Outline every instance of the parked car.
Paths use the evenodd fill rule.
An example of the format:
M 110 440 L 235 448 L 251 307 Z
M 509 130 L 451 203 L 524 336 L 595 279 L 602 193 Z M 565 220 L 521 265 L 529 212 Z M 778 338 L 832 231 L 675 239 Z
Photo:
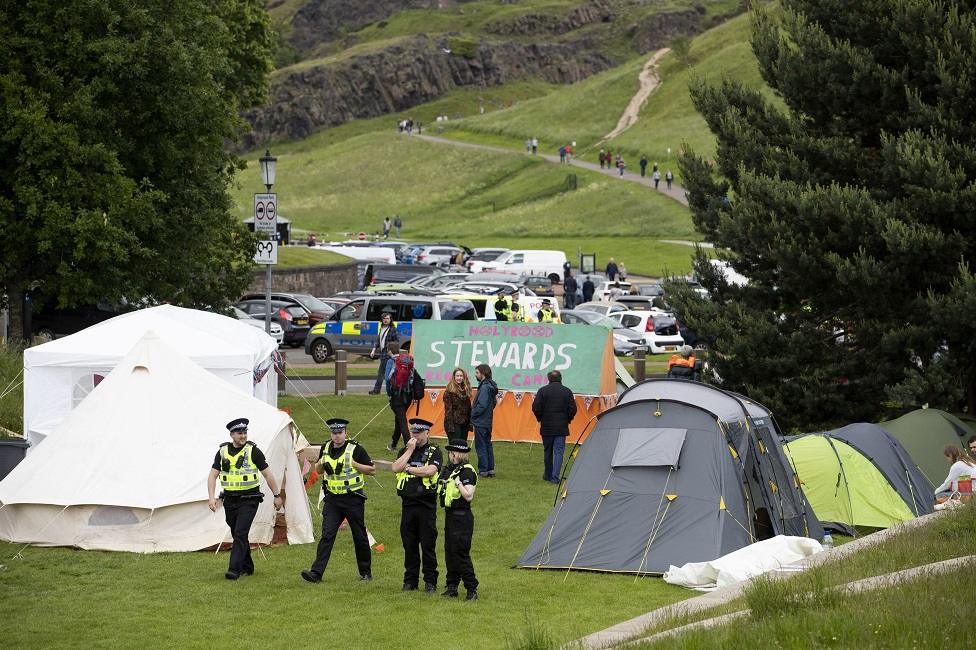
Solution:
M 471 302 L 439 296 L 431 297 L 395 295 L 391 296 L 375 296 L 355 297 L 328 320 L 313 327 L 305 342 L 305 352 L 311 356 L 316 363 L 324 363 L 339 349 L 365 354 L 370 351 L 376 340 L 379 330 L 381 315 L 386 310 L 392 311 L 401 345 L 409 347 L 413 321 L 423 319 L 458 320 L 477 320 L 475 309 Z
M 479 265 L 496 260 L 501 255 L 509 251 L 507 248 L 475 248 L 466 262 L 467 267 L 471 269 L 476 262 Z
M 576 306 L 574 310 L 581 311 L 591 311 L 606 316 L 616 312 L 628 311 L 628 306 L 615 302 L 594 302 L 590 301 Z
M 431 289 L 444 289 L 469 279 L 472 274 L 465 272 L 457 272 L 453 273 L 445 273 L 438 275 L 432 274 L 413 279 L 410 283 L 415 286 Z
M 537 296 L 552 297 L 556 296 L 552 281 L 547 276 L 529 276 L 520 284 Z
M 230 309 L 232 316 L 250 326 L 265 330 L 265 324 L 264 320 L 258 320 L 246 312 L 235 306 L 231 306 Z M 282 345 L 284 338 L 284 332 L 281 326 L 278 322 L 273 320 L 270 324 L 270 334 L 275 340 L 279 346 Z
M 650 311 L 654 310 L 659 311 L 661 310 L 659 306 L 655 304 L 655 297 L 643 295 L 624 295 L 616 297 L 615 302 L 625 305 L 632 311 Z
M 597 301 L 616 301 L 616 298 L 622 296 L 630 294 L 632 285 L 628 282 L 612 281 L 603 281 L 596 284 L 593 299 Z
M 293 303 L 302 307 L 308 312 L 310 325 L 313 325 L 328 319 L 336 311 L 333 307 L 310 294 L 302 293 L 285 293 L 272 291 L 271 296 L 272 300 L 276 300 Z M 265 299 L 265 294 L 253 293 L 242 296 L 242 300 Z
M 511 250 L 503 254 L 493 261 L 482 263 L 476 263 L 471 266 L 472 272 L 500 270 L 527 273 L 533 275 L 545 275 L 555 284 L 561 283 L 564 265 L 568 262 L 565 253 L 561 251 L 521 249 L 522 250 Z
M 658 312 L 640 311 L 625 311 L 610 314 L 610 318 L 616 320 L 626 327 L 642 332 L 649 351 L 654 354 L 673 353 L 686 343 L 680 334 L 677 321 L 672 315 Z
M 319 297 L 319 300 L 328 305 L 333 309 L 333 313 L 343 306 L 349 302 L 350 299 L 336 296 L 331 297 Z
M 627 328 L 617 321 L 592 311 L 563 310 L 561 314 L 562 322 L 566 324 L 577 324 L 602 326 L 611 329 L 613 335 L 615 356 L 632 356 L 638 347 L 645 346 L 644 336 L 641 332 Z
M 280 325 L 283 331 L 283 343 L 292 347 L 299 347 L 303 345 L 310 328 L 309 315 L 305 308 L 293 302 L 278 300 L 271 300 L 271 319 Z M 263 297 L 259 299 L 242 300 L 235 304 L 240 309 L 251 316 L 263 320 L 266 313 L 265 301 Z
M 393 283 L 403 283 L 422 275 L 439 275 L 443 272 L 436 267 L 408 264 L 368 264 L 364 272 L 362 289 L 372 284 Z
M 433 266 L 440 266 L 449 265 L 463 249 L 455 246 L 434 245 L 432 246 L 423 246 L 414 252 L 414 264 Z
M 496 296 L 494 291 L 483 293 L 469 293 L 462 289 L 456 289 L 441 295 L 442 297 L 454 300 L 467 300 L 473 304 L 479 319 L 492 321 L 497 319 L 494 307 Z M 537 323 L 538 312 L 542 305 L 542 299 L 534 296 L 520 295 L 518 301 L 520 310 L 524 315 L 522 322 Z M 557 301 L 549 301 L 555 316 L 554 322 L 559 323 L 561 315 Z
M 105 303 L 101 303 L 61 309 L 55 307 L 52 301 L 31 314 L 31 329 L 34 336 L 44 341 L 48 341 L 75 333 L 116 316 L 130 309 L 129 307 L 118 307 Z
M 534 297 L 534 292 L 516 284 L 506 282 L 490 281 L 467 281 L 455 284 L 451 289 L 453 291 L 461 291 L 479 294 L 489 294 L 494 295 L 501 289 L 505 290 L 507 293 L 518 292 L 523 295 Z

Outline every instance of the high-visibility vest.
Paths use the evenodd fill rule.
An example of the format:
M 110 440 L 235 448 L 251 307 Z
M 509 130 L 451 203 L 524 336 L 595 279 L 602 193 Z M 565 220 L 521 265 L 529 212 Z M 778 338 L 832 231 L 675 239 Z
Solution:
M 521 309 L 519 304 L 516 299 L 514 302 L 510 296 L 508 300 L 510 304 L 510 312 L 511 310 L 510 320 L 515 321 L 520 321 L 524 320 L 525 315 Z
M 408 482 L 414 480 L 421 481 L 423 488 L 423 492 L 429 492 L 436 491 L 438 479 L 437 473 L 429 477 L 419 477 L 407 473 L 405 467 L 404 471 L 396 473 L 396 486 L 397 494 L 401 496 L 405 494 Z M 435 449 L 434 445 L 428 445 L 423 460 L 423 466 L 429 465 Z
M 446 508 L 450 508 L 454 501 L 462 497 L 460 490 L 454 481 L 459 475 L 462 469 L 467 468 L 474 471 L 474 467 L 467 462 L 454 468 L 447 478 L 438 485 L 438 493 L 442 506 Z
M 333 494 L 343 494 L 364 488 L 365 479 L 363 474 L 353 466 L 352 461 L 354 451 L 357 445 L 352 442 L 347 442 L 344 450 L 339 458 L 332 458 L 329 454 L 333 444 L 329 442 L 323 453 L 322 464 L 330 470 L 323 475 L 323 480 L 326 490 Z
M 220 446 L 221 460 L 221 466 L 220 479 L 223 489 L 228 492 L 244 491 L 259 487 L 259 471 L 253 463 L 251 457 L 251 451 L 254 445 L 250 442 L 246 442 L 243 450 L 233 457 L 229 453 L 230 443 L 226 443 Z
M 538 317 L 539 322 L 555 322 L 555 315 L 552 309 L 543 308 L 539 310 Z
M 502 298 L 496 300 L 493 306 L 497 320 L 512 320 L 511 302 L 506 298 Z

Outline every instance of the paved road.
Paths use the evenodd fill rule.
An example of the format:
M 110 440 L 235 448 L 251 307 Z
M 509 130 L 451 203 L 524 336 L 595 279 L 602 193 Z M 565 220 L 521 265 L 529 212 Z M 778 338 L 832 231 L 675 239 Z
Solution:
M 650 176 L 641 177 L 638 172 L 626 171 L 622 177 L 616 169 L 603 169 L 596 163 L 574 159 L 571 163 L 562 166 L 583 168 L 622 180 L 641 184 L 653 188 L 653 180 Z M 428 141 L 455 146 L 502 153 L 513 155 L 529 155 L 519 151 L 506 148 L 460 141 L 429 135 L 414 135 L 405 137 L 417 137 Z M 661 178 L 658 191 L 686 206 L 688 205 L 685 189 L 673 183 L 670 191 L 666 186 L 666 182 Z M 560 164 L 558 155 L 542 154 L 536 155 L 556 164 Z M 630 163 L 631 169 L 639 170 L 636 159 Z M 663 168 L 662 175 L 667 171 Z

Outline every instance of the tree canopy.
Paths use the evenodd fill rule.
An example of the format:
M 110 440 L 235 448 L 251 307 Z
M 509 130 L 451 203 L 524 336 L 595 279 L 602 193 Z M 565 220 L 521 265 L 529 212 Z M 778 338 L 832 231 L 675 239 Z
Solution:
M 66 306 L 122 299 L 192 305 L 220 304 L 242 292 L 250 276 L 253 238 L 231 214 L 227 188 L 240 162 L 227 148 L 246 127 L 239 112 L 266 100 L 272 41 L 270 22 L 261 0 L 26 0 L 0 2 L 0 192 L 0 275 L 10 307 L 13 335 L 19 334 L 21 297 L 27 290 L 40 299 Z
M 707 303 L 684 291 L 674 300 L 685 321 L 714 346 L 713 365 L 718 382 L 767 404 L 788 427 L 811 428 L 874 418 L 887 407 L 928 405 L 951 409 L 976 406 L 976 285 L 972 272 L 976 191 L 976 127 L 971 115 L 976 99 L 976 3 L 969 1 L 911 0 L 783 0 L 781 7 L 756 9 L 752 44 L 763 78 L 777 96 L 773 101 L 732 81 L 693 84 L 694 104 L 718 139 L 714 163 L 686 150 L 681 163 L 696 227 L 730 252 L 731 267 L 751 280 L 747 287 L 730 286 L 701 254 L 695 266 L 714 299 Z

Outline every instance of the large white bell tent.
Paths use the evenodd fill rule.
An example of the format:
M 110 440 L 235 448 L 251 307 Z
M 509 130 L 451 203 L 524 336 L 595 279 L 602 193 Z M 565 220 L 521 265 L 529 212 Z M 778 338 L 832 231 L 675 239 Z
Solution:
M 24 354 L 24 431 L 32 452 L 120 361 L 148 330 L 156 332 L 161 339 L 200 366 L 248 395 L 252 395 L 273 406 L 277 405 L 277 385 L 274 371 L 269 372 L 277 346 L 276 342 L 261 330 L 229 317 L 205 311 L 163 305 L 120 315 L 69 336 L 27 349 Z
M 94 390 L 0 484 L 0 539 L 18 543 L 138 552 L 193 551 L 231 540 L 222 509 L 212 513 L 208 506 L 207 476 L 220 443 L 230 441 L 225 424 L 236 417 L 249 417 L 249 439 L 265 453 L 269 466 L 284 492 L 288 542 L 307 543 L 314 541 L 310 510 L 294 445 L 292 420 L 287 414 L 244 392 L 196 365 L 153 332 L 147 332 Z M 249 536 L 252 542 L 270 543 L 276 519 L 272 499 L 266 498 L 259 509 Z M 270 493 L 262 477 L 262 491 Z

